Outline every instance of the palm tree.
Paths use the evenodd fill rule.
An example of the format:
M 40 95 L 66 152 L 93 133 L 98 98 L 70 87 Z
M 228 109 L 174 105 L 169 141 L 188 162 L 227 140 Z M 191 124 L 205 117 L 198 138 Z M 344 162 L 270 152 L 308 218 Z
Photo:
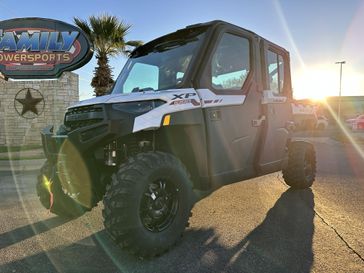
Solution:
M 86 33 L 91 41 L 94 45 L 94 49 L 96 53 L 97 62 L 97 66 L 94 71 L 94 76 L 92 80 L 91 85 L 94 89 L 96 96 L 101 96 L 106 94 L 113 84 L 114 82 L 112 74 L 112 69 L 109 64 L 109 57 L 114 57 L 121 54 L 128 55 L 134 47 L 141 45 L 142 41 L 125 41 L 125 37 L 128 33 L 132 25 L 127 24 L 120 20 L 115 16 L 106 14 L 99 16 L 90 16 L 88 20 L 84 20 L 74 17 L 74 23 Z

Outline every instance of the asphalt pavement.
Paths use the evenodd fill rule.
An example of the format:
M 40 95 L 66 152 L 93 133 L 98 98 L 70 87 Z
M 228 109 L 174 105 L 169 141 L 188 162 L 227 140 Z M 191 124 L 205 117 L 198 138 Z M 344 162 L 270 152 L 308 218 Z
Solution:
M 190 227 L 186 229 L 184 236 L 177 246 L 161 257 L 142 260 L 129 255 L 115 246 L 104 231 L 101 213 L 102 204 L 92 211 L 77 219 L 65 221 L 42 208 L 35 193 L 35 182 L 36 172 L 0 172 L 0 272 L 22 272 L 26 273 L 59 272 L 101 272 L 254 272 L 356 272 L 364 272 L 364 156 L 364 146 L 353 147 L 349 144 L 343 144 L 332 140 L 327 137 L 311 138 L 316 147 L 318 158 L 318 174 L 312 190 L 292 191 L 285 185 L 280 173 L 276 173 L 226 186 L 215 192 L 195 205 L 190 222 Z

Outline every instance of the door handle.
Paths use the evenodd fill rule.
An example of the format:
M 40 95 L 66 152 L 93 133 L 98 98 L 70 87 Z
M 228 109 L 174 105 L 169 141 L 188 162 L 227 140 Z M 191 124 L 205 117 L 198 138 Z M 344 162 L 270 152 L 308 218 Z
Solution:
M 213 121 L 217 121 L 221 120 L 221 114 L 220 110 L 213 110 L 209 111 L 209 119 Z
M 267 120 L 266 119 L 265 115 L 263 115 L 258 119 L 253 119 L 252 122 L 252 126 L 255 127 L 260 127 L 262 125 L 263 121 Z

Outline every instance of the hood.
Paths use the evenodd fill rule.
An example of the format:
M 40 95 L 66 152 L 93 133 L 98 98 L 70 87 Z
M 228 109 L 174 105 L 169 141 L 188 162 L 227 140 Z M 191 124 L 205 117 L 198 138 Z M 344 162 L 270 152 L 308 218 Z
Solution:
M 81 101 L 69 107 L 70 108 L 84 106 L 99 104 L 117 103 L 137 101 L 154 100 L 159 99 L 168 102 L 173 98 L 173 93 L 187 92 L 192 90 L 187 88 L 188 89 L 174 89 L 159 91 L 148 91 L 135 93 L 121 94 L 113 94 L 101 96 Z

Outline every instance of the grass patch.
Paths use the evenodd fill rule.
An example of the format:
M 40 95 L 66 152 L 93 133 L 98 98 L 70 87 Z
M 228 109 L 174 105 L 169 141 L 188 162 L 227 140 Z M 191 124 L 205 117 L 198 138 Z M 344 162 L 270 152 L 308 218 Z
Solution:
M 40 149 L 43 147 L 40 145 L 25 145 L 23 146 L 0 146 L 0 153 L 12 152 L 16 152 L 30 150 Z
M 19 157 L 10 157 L 0 156 L 0 161 L 11 161 L 28 160 L 41 159 L 45 159 L 45 156 L 41 155 L 35 155 L 35 156 Z

